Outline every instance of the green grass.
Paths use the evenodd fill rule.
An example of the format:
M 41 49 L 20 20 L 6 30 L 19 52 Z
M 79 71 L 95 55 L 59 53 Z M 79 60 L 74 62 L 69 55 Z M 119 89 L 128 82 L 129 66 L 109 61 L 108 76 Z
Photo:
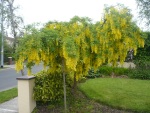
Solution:
M 18 93 L 17 88 L 13 88 L 5 91 L 0 92 L 0 103 L 2 103 L 11 99 L 18 96 Z
M 0 66 L 0 70 L 2 70 L 7 68 L 9 67 L 5 67 L 1 68 Z
M 141 112 L 150 113 L 150 81 L 146 80 L 127 79 L 111 78 L 98 78 L 96 79 L 90 79 L 86 81 L 86 82 L 79 85 L 79 89 L 88 97 L 106 105 L 119 109 L 129 110 L 137 112 Z

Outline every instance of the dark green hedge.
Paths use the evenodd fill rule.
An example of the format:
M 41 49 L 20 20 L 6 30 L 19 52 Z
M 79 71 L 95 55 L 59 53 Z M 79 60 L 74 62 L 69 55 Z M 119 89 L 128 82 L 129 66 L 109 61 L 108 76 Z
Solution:
M 95 73 L 93 69 L 90 70 L 87 76 L 87 78 L 93 78 L 105 76 L 111 76 L 113 72 L 115 76 L 118 77 L 122 75 L 125 75 L 129 77 L 130 78 L 134 79 L 138 79 L 147 80 L 145 79 L 149 80 L 150 78 L 150 69 L 146 69 L 145 67 L 145 69 L 141 68 L 132 69 L 124 68 L 116 67 L 107 66 L 103 66 L 99 67 L 99 68 Z
M 129 78 L 138 79 L 146 80 L 150 80 L 150 70 L 148 69 L 143 69 L 145 70 L 141 69 L 134 69 L 130 70 L 128 74 Z

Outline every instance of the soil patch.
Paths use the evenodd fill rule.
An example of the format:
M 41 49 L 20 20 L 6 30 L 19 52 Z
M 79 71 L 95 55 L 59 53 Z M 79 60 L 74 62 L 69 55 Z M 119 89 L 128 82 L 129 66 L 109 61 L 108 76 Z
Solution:
M 133 113 L 133 112 L 121 110 L 116 109 L 106 106 L 94 101 L 95 100 L 88 99 L 82 92 L 78 91 L 73 95 L 68 96 L 70 97 L 66 97 L 68 98 L 67 103 L 68 103 L 67 107 L 68 109 L 68 113 Z M 64 113 L 63 100 L 62 102 L 55 104 L 44 105 L 40 106 L 42 105 L 37 106 L 37 107 L 34 112 L 35 113 Z

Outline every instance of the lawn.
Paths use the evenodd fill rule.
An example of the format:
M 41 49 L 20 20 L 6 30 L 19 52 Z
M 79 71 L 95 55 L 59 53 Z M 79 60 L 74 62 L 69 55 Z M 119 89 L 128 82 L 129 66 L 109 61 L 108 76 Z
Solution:
M 14 88 L 4 91 L 0 92 L 0 103 L 2 103 L 11 99 L 18 96 L 17 89 L 18 88 Z
M 129 110 L 130 111 L 150 113 L 150 81 L 148 80 L 142 80 L 130 79 L 112 78 L 98 78 L 96 79 L 90 79 L 88 80 L 84 83 L 79 84 L 79 89 L 89 98 L 96 100 L 96 101 L 109 106 L 119 109 Z
M 7 68 L 9 67 L 5 67 L 1 68 L 0 66 L 0 70 L 2 70 Z

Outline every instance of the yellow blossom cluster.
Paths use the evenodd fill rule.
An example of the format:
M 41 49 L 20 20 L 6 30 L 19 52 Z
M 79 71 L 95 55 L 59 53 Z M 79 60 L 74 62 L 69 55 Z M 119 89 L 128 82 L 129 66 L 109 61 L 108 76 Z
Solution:
M 102 28 L 97 29 L 99 39 L 100 43 L 102 46 L 100 49 L 100 51 L 107 50 L 109 51 L 102 53 L 106 58 L 108 61 L 108 63 L 111 63 L 115 65 L 118 60 L 118 58 L 123 65 L 123 63 L 127 55 L 127 52 L 132 49 L 134 50 L 134 55 L 136 55 L 138 45 L 140 47 L 144 47 L 144 40 L 141 36 L 141 32 L 137 26 L 136 27 L 133 21 L 132 23 L 131 17 L 133 16 L 129 15 L 129 10 L 126 8 L 120 8 L 110 7 L 109 10 L 107 10 L 106 9 L 104 18 L 101 23 L 100 21 L 101 24 L 105 23 Z
M 126 9 L 116 9 L 112 6 L 105 14 L 104 18 L 99 23 L 93 24 L 86 22 L 83 18 L 79 20 L 68 22 L 54 22 L 46 24 L 40 31 L 35 33 L 26 35 L 24 38 L 23 44 L 21 46 L 23 51 L 18 52 L 19 56 L 16 62 L 16 70 L 20 70 L 23 69 L 23 63 L 26 59 L 29 69 L 28 72 L 31 73 L 31 66 L 35 64 L 42 62 L 46 70 L 48 67 L 48 71 L 52 73 L 64 71 L 71 76 L 73 75 L 78 81 L 82 77 L 88 74 L 89 69 L 94 68 L 94 71 L 105 62 L 115 65 L 119 59 L 122 64 L 127 56 L 127 52 L 133 48 L 135 55 L 138 47 L 144 47 L 144 41 L 141 36 L 141 32 L 138 27 L 133 24 L 130 17 L 126 16 L 128 13 Z

